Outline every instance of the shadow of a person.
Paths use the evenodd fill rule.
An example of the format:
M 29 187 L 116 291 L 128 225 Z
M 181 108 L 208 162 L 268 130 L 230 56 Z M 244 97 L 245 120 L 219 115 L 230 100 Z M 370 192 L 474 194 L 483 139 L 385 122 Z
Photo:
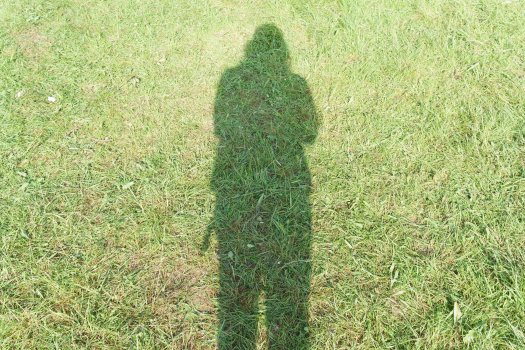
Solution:
M 259 27 L 246 47 L 244 60 L 237 66 L 225 71 L 219 83 L 214 110 L 214 131 L 219 140 L 211 183 L 216 196 L 213 227 L 217 234 L 220 266 L 219 317 L 218 341 L 219 349 L 255 349 L 258 337 L 258 321 L 260 314 L 265 316 L 267 333 L 262 337 L 270 349 L 309 349 L 308 330 L 308 304 L 311 264 L 310 259 L 311 239 L 310 176 L 303 145 L 312 143 L 316 137 L 319 119 L 306 80 L 291 72 L 289 65 L 289 53 L 281 31 L 274 24 L 266 24 Z M 259 303 L 259 297 L 264 297 L 264 303 Z

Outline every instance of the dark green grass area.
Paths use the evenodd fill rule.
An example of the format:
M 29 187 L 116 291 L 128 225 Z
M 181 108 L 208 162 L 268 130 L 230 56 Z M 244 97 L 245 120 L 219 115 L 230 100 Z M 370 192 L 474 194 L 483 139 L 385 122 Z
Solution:
M 311 178 L 303 148 L 315 140 L 319 119 L 306 81 L 290 71 L 288 50 L 280 30 L 272 24 L 259 26 L 246 48 L 245 58 L 237 67 L 227 70 L 220 80 L 214 110 L 214 130 L 219 140 L 212 179 L 212 187 L 216 194 L 213 228 L 217 232 L 220 288 L 218 296 L 219 332 L 219 349 L 255 349 L 258 337 L 259 299 L 264 294 L 264 313 L 268 346 L 272 349 L 308 349 L 308 302 L 311 267 L 311 211 L 310 198 Z
M 241 348 L 388 349 L 525 349 L 525 3 L 519 0 L 299 1 L 140 1 L 18 0 L 0 2 L 0 349 L 192 349 Z

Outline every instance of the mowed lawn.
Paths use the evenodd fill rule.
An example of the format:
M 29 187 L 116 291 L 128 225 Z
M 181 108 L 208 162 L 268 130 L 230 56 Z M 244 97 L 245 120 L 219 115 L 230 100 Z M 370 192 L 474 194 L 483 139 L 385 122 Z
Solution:
M 221 75 L 244 60 L 245 48 L 259 26 L 271 23 L 281 30 L 290 53 L 291 71 L 306 80 L 320 120 L 315 140 L 303 148 L 310 175 L 311 245 L 307 332 L 311 349 L 525 349 L 525 1 L 517 0 L 308 1 L 148 0 L 83 1 L 77 0 L 3 0 L 0 4 L 0 349 L 215 349 L 220 325 L 218 307 L 220 261 L 235 258 L 234 252 L 222 253 L 212 226 L 216 196 L 211 182 L 219 144 L 214 123 L 214 105 Z M 263 299 L 261 295 L 258 349 L 268 347 Z

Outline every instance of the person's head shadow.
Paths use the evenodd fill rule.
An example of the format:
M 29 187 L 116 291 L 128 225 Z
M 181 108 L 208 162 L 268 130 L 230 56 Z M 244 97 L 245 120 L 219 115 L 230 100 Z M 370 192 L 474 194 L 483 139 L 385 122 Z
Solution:
M 258 70 L 262 73 L 270 73 L 289 69 L 290 59 L 289 51 L 283 36 L 283 34 L 279 28 L 272 24 L 264 24 L 257 28 L 252 38 L 245 47 L 245 53 L 244 62 L 252 65 L 254 69 Z
M 216 197 L 214 217 L 211 227 L 216 231 L 218 243 L 220 291 L 218 296 L 219 316 L 218 342 L 220 349 L 255 349 L 258 339 L 267 343 L 269 349 L 304 349 L 309 347 L 308 303 L 311 263 L 310 257 L 311 241 L 310 174 L 303 146 L 314 141 L 317 133 L 319 119 L 306 80 L 290 71 L 290 55 L 281 30 L 271 23 L 259 26 L 246 46 L 244 58 L 239 65 L 224 72 L 218 86 L 214 111 L 214 129 L 218 142 L 211 184 Z M 258 331 L 259 317 L 265 317 L 266 332 Z

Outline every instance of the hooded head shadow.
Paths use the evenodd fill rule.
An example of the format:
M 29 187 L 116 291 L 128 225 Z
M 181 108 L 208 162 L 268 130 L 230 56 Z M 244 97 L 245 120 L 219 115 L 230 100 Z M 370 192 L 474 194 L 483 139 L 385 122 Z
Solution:
M 269 349 L 305 349 L 309 347 L 308 326 L 308 304 L 311 264 L 310 256 L 311 242 L 310 174 L 303 146 L 314 142 L 317 132 L 319 120 L 306 80 L 290 71 L 290 55 L 281 30 L 272 24 L 266 24 L 257 28 L 251 40 L 247 43 L 243 60 L 235 67 L 224 71 L 217 89 L 214 112 L 214 131 L 218 141 L 211 183 L 216 199 L 213 222 L 211 226 L 217 233 L 220 289 L 218 297 L 219 317 L 218 340 L 220 349 L 255 349 L 257 341 L 267 342 Z
M 257 28 L 252 38 L 245 47 L 245 62 L 264 64 L 266 66 L 271 66 L 275 69 L 289 69 L 289 63 L 290 57 L 288 48 L 284 40 L 283 35 L 279 28 L 272 24 L 266 24 Z

